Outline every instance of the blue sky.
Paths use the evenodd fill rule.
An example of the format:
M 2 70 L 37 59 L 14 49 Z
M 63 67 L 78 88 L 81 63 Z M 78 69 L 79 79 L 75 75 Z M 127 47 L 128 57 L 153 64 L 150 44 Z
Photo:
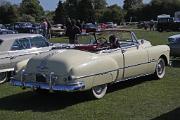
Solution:
M 55 8 L 56 8 L 59 1 L 60 0 L 40 0 L 41 4 L 45 10 L 55 10 Z M 121 5 L 122 7 L 123 3 L 124 0 L 107 0 L 107 2 L 109 5 L 116 4 Z M 18 4 L 23 0 L 7 0 L 14 4 Z M 144 0 L 144 3 L 147 3 L 151 0 Z

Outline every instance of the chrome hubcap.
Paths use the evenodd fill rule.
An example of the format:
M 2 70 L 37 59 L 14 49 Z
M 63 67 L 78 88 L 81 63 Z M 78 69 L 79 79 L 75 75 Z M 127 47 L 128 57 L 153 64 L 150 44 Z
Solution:
M 93 88 L 93 89 L 96 94 L 99 95 L 101 94 L 106 86 L 107 85 L 100 85 Z
M 0 73 L 0 83 L 4 82 L 6 79 L 6 73 L 4 72 L 2 73 Z
M 165 68 L 164 62 L 161 60 L 160 60 L 157 66 L 157 71 L 158 75 L 162 75 L 164 71 L 164 66 Z

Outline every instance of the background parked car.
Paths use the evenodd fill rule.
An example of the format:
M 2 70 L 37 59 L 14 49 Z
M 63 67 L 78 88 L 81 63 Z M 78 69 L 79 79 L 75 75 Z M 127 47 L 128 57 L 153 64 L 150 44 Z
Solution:
M 21 61 L 32 57 L 41 53 L 49 51 L 51 48 L 50 43 L 47 41 L 48 40 L 41 35 L 37 34 L 10 34 L 8 35 L 0 35 L 0 84 L 3 83 L 8 80 L 8 79 L 14 70 L 14 65 L 15 67 L 16 63 Z
M 12 24 L 8 27 L 12 30 L 14 30 L 18 32 L 19 33 L 32 33 L 41 34 L 42 33 L 42 29 L 40 24 L 38 23 L 24 22 L 17 22 Z
M 114 28 L 115 27 L 113 22 L 106 22 L 107 28 Z
M 97 26 L 101 29 L 106 29 L 107 28 L 107 24 L 103 23 L 99 23 L 99 26 Z
M 83 27 L 84 30 L 85 28 L 86 33 L 92 32 L 96 32 L 98 28 L 97 27 L 95 24 L 91 23 L 86 23 Z
M 16 32 L 12 30 L 8 30 L 4 25 L 0 24 L 0 35 L 5 34 L 15 34 Z
M 170 55 L 174 57 L 180 57 L 180 34 L 176 35 L 174 35 L 169 37 L 168 40 L 169 44 L 168 44 L 170 48 Z
M 61 36 L 65 34 L 65 30 L 63 25 L 61 24 L 55 24 L 57 25 L 53 25 L 51 29 L 51 36 L 53 37 L 57 37 Z

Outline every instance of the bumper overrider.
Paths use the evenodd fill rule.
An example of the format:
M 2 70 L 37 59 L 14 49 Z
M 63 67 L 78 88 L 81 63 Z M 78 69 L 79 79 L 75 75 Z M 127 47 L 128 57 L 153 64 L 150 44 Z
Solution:
M 28 88 L 37 89 L 35 88 L 47 90 L 58 91 L 73 91 L 71 92 L 76 91 L 83 90 L 85 88 L 85 84 L 82 82 L 71 82 L 64 85 L 54 84 L 53 80 L 52 79 L 53 75 L 51 73 L 50 75 L 50 79 L 48 83 L 34 82 L 26 82 L 22 79 L 24 74 L 25 73 L 21 74 L 21 80 L 16 80 L 18 79 L 11 78 L 10 83 L 11 85 L 16 86 L 22 87 L 24 88 Z

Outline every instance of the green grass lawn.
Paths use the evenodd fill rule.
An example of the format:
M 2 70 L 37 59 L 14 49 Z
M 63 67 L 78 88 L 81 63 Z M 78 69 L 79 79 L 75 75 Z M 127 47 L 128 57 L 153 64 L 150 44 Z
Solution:
M 166 76 L 161 80 L 155 80 L 150 77 L 144 77 L 116 84 L 110 86 L 108 92 L 103 99 L 97 100 L 93 100 L 88 97 L 85 92 L 81 93 L 62 93 L 38 94 L 32 93 L 29 89 L 23 90 L 20 88 L 11 86 L 7 83 L 0 86 L 0 120 L 80 120 L 84 120 L 88 119 L 93 120 L 147 120 L 151 119 L 156 120 L 180 120 L 180 61 L 174 61 L 173 64 L 176 67 L 167 67 L 166 72 Z M 178 33 L 168 32 L 162 32 L 164 33 L 155 32 L 135 31 L 138 37 L 139 38 L 143 38 L 151 41 L 153 45 L 160 44 L 166 44 L 168 36 Z M 65 38 L 61 39 L 54 38 L 50 41 L 55 42 L 63 42 Z

